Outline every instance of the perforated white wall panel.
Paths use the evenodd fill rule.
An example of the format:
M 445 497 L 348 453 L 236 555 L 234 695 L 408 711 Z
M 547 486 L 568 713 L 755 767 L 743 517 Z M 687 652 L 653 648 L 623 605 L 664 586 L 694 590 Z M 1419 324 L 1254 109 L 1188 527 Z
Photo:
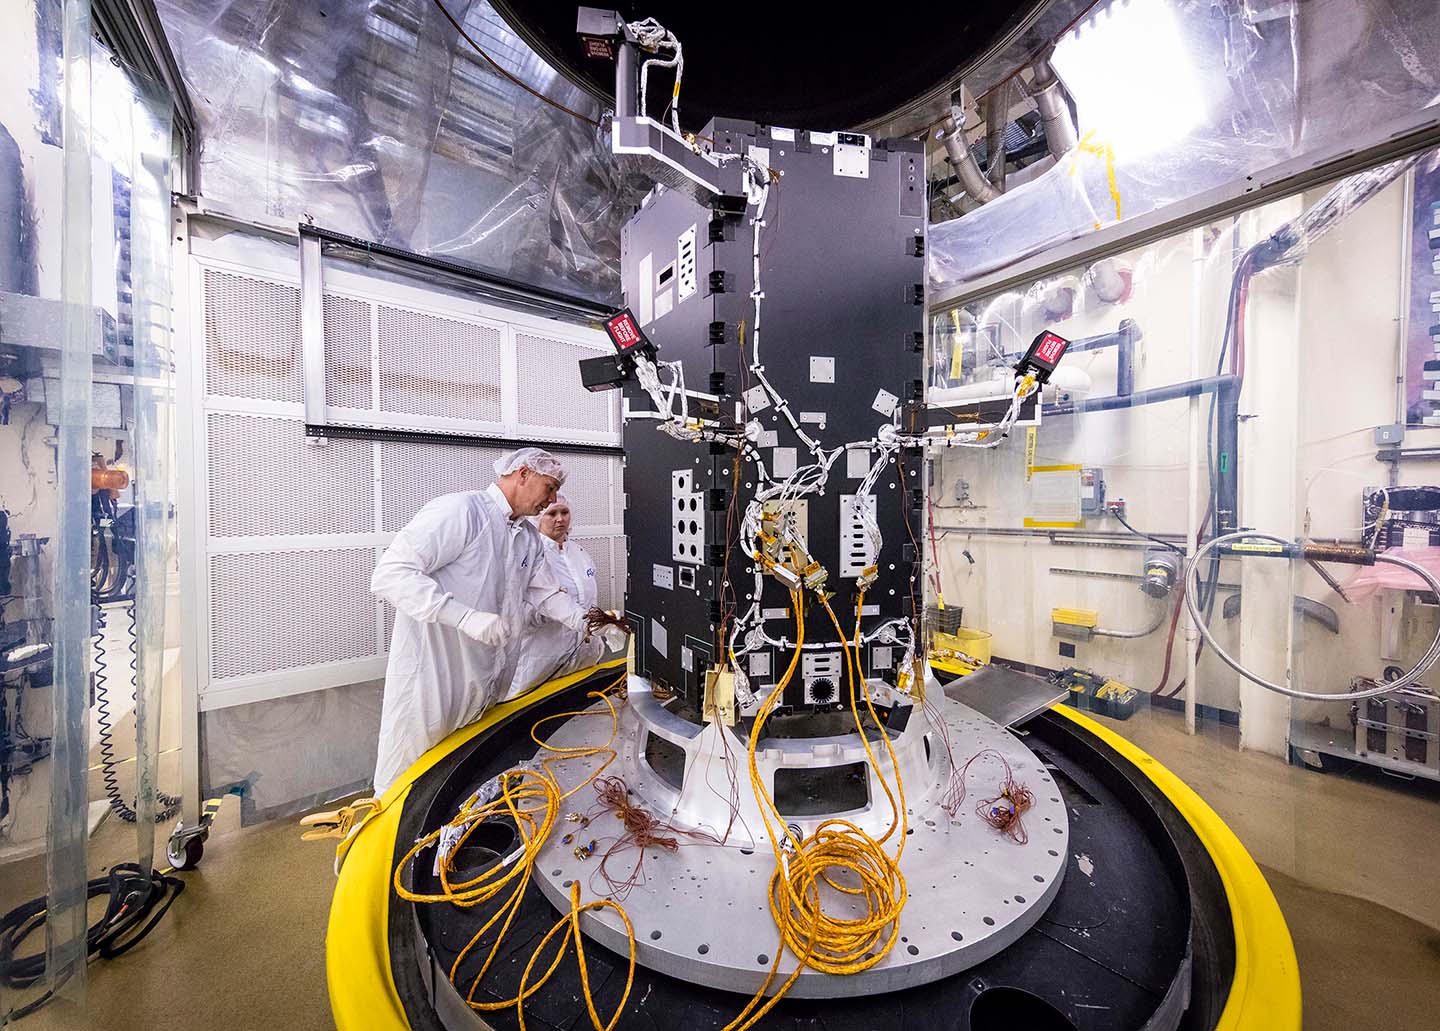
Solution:
M 493 462 L 503 453 L 502 449 L 456 445 L 386 441 L 380 444 L 382 488 L 382 529 L 387 532 L 398 531 L 429 501 L 444 494 L 484 488 L 494 480 Z
M 306 440 L 303 421 L 214 411 L 208 415 L 208 458 L 210 534 L 214 537 L 347 533 L 365 533 L 374 531 L 373 443 L 360 440 Z
M 210 632 L 211 675 L 216 681 L 375 655 L 377 610 L 367 586 L 374 567 L 373 549 L 330 550 L 214 555 L 210 562 L 211 605 Z
M 207 393 L 214 395 L 303 403 L 299 292 L 295 287 L 208 268 L 204 274 L 204 322 Z
M 370 408 L 373 403 L 372 380 L 372 308 L 370 304 L 349 297 L 326 295 L 323 299 L 325 334 L 325 365 L 327 402 L 332 405 L 356 408 Z
M 200 689 L 204 709 L 287 694 L 378 676 L 393 633 L 394 611 L 370 595 L 369 582 L 378 554 L 426 503 L 440 495 L 488 486 L 501 447 L 395 441 L 315 440 L 306 436 L 297 266 L 248 250 L 211 242 L 197 260 L 191 339 L 203 348 L 188 395 L 194 438 L 194 495 L 209 532 L 197 532 L 193 553 L 208 632 Z M 441 293 L 353 274 L 335 274 L 327 267 L 324 301 L 326 406 L 348 424 L 619 444 L 618 397 L 581 389 L 575 363 L 607 346 L 594 331 L 556 323 L 553 334 L 531 319 Z M 596 561 L 599 603 L 612 608 L 623 604 L 622 471 L 619 456 L 563 453 L 575 535 Z
M 539 335 L 516 332 L 517 381 L 521 386 L 517 393 L 518 414 L 521 425 L 535 430 L 554 429 L 573 429 L 618 432 L 618 391 L 590 392 L 581 385 L 578 362 L 599 353 L 593 349 Z
M 383 412 L 501 422 L 501 355 L 502 331 L 498 328 L 382 305 L 379 310 L 380 407 Z
M 573 526 L 605 526 L 622 523 L 619 495 L 622 484 L 621 459 L 617 456 L 580 454 L 562 455 L 567 477 L 561 492 L 571 504 Z

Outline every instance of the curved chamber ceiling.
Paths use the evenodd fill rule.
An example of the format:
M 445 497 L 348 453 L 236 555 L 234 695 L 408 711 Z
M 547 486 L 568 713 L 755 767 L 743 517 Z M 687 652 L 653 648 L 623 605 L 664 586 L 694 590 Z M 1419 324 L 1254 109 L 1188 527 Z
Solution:
M 973 62 L 1045 4 L 1038 0 L 990 0 L 938 5 L 912 5 L 912 9 L 861 8 L 842 15 L 839 7 L 776 4 L 730 7 L 672 1 L 623 4 L 617 10 L 628 21 L 652 17 L 676 34 L 685 49 L 681 118 L 684 130 L 699 130 L 714 116 L 750 119 L 766 124 L 822 129 L 866 127 L 902 109 Z M 520 0 L 496 0 L 496 9 L 532 47 L 577 84 L 609 102 L 614 84 L 614 63 L 585 57 L 576 30 L 576 6 L 562 3 L 533 4 Z M 650 114 L 659 116 L 669 91 L 657 90 Z

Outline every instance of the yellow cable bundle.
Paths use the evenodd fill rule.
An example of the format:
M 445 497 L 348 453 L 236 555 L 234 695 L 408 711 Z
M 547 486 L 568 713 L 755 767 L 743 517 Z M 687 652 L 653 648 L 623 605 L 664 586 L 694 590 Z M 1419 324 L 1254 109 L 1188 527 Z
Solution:
M 759 774 L 755 754 L 764 726 L 799 664 L 804 638 L 803 594 L 795 590 L 791 596 L 798 636 L 790 664 L 757 713 L 747 751 L 750 778 L 777 861 L 769 889 L 770 908 L 783 942 L 801 960 L 773 997 L 765 997 L 775 979 L 784 950 L 780 948 L 760 989 L 725 1031 L 748 1031 L 788 992 L 806 967 L 832 974 L 854 974 L 878 964 L 893 947 L 898 936 L 899 918 L 907 897 L 904 879 L 898 865 L 907 832 L 904 795 L 892 746 L 867 695 L 865 701 L 889 752 L 897 783 L 894 793 L 882 774 L 863 728 L 855 689 L 860 664 L 823 593 L 819 597 L 836 628 L 846 654 L 852 712 L 868 759 L 892 807 L 892 824 L 878 841 L 849 821 L 834 819 L 823 822 L 809 838 L 794 844 L 780 815 Z M 864 898 L 866 913 L 863 918 L 837 917 L 824 912 L 820 890 L 826 886 L 848 896 Z M 899 831 L 893 858 L 882 846 Z M 845 883 L 844 872 L 848 871 L 857 883 Z M 857 601 L 857 627 L 864 594 Z
M 609 693 L 625 681 L 624 674 L 602 690 L 587 695 L 605 701 L 611 721 L 610 740 L 602 747 L 554 747 L 539 739 L 538 728 L 552 720 L 601 715 L 589 710 L 560 713 L 540 719 L 531 729 L 532 739 L 542 748 L 555 753 L 540 762 L 540 769 L 510 770 L 501 775 L 501 794 L 489 803 L 477 804 L 474 795 L 448 823 L 419 839 L 396 867 L 393 880 L 396 895 L 415 903 L 449 902 L 461 907 L 471 907 L 494 899 L 510 886 L 510 895 L 457 955 L 447 975 L 454 987 L 461 965 L 483 936 L 503 918 L 497 937 L 465 994 L 466 1002 L 478 1012 L 516 1007 L 519 1026 L 525 1028 L 523 1003 L 550 979 L 574 939 L 587 1008 L 596 1031 L 610 1031 L 618 1021 L 632 984 L 635 964 L 635 941 L 629 918 L 619 904 L 607 899 L 580 904 L 578 882 L 572 886 L 570 912 L 560 919 L 532 953 L 516 997 L 497 1003 L 476 1001 L 475 993 L 498 953 L 532 878 L 535 860 L 559 819 L 561 803 L 594 781 L 618 755 L 612 747 L 619 725 L 619 715 Z M 424 848 L 437 844 L 447 828 L 465 828 L 450 850 L 453 856 L 484 821 L 509 816 L 522 838 L 517 857 L 487 869 L 468 881 L 451 882 L 452 864 L 448 854 L 439 864 L 442 892 L 434 894 L 414 893 L 403 884 L 402 872 Z M 606 908 L 616 909 L 627 929 L 631 962 L 624 995 L 609 1022 L 602 1024 L 592 998 L 578 923 L 581 912 Z M 553 768 L 554 763 L 606 753 L 607 758 L 589 777 L 562 793 Z M 528 980 L 545 947 L 568 925 L 570 929 L 545 974 L 532 985 Z

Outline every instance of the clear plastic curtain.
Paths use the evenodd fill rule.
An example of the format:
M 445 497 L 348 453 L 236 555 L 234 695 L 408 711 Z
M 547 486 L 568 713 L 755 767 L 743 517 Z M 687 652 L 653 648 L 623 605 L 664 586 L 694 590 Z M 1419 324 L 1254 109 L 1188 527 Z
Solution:
M 92 316 L 92 48 L 90 0 L 65 0 L 63 7 L 63 195 L 61 243 L 62 302 L 56 468 L 60 501 L 53 584 L 54 660 L 50 815 L 48 828 L 47 975 L 59 996 L 83 1001 L 86 974 L 88 793 L 88 731 L 91 535 L 90 515 L 92 358 L 96 322 Z
M 157 5 L 201 118 L 200 192 L 207 206 L 239 217 L 269 223 L 313 223 L 363 239 L 472 264 L 481 269 L 603 301 L 619 297 L 619 229 L 650 184 L 625 175 L 610 153 L 597 101 L 562 78 L 516 36 L 495 10 L 482 0 L 444 0 L 446 8 L 479 46 L 511 75 L 582 117 L 574 117 L 534 97 L 495 70 L 452 26 L 434 0 L 391 0 L 331 5 L 327 11 L 292 1 L 231 0 L 207 4 L 160 0 Z
M 1106 0 L 1059 41 L 1052 62 L 1076 102 L 1080 144 L 1040 176 L 959 218 L 930 227 L 928 247 L 931 287 L 947 291 L 1051 246 L 1197 196 L 1277 164 L 1360 136 L 1431 106 L 1440 98 L 1440 7 L 1431 0 L 1294 0 L 1276 3 L 1206 3 L 1193 0 Z
M 86 986 L 87 881 L 98 866 L 129 854 L 129 831 L 109 826 L 104 847 L 90 848 L 102 807 L 92 800 L 92 707 L 102 639 L 107 639 L 111 700 L 126 731 L 132 688 L 135 735 L 115 734 L 117 796 L 138 811 L 133 858 L 153 867 L 157 813 L 165 808 L 156 780 L 167 588 L 173 556 L 173 419 L 169 241 L 171 98 L 122 67 L 93 38 L 89 0 L 37 4 L 0 0 L 5 25 L 14 30 L 11 76 L 22 84 L 0 102 L 0 136 L 6 143 L 0 358 L 7 378 L 0 407 L 0 510 L 5 513 L 10 574 L 0 596 L 7 712 L 0 723 L 5 755 L 5 818 L 0 821 L 0 857 L 0 909 L 43 895 L 44 929 L 24 944 L 29 952 L 43 946 L 46 966 L 42 983 L 0 998 L 0 1018 L 54 990 L 57 1007 L 83 1008 Z M 98 490 L 114 506 L 114 520 L 97 519 L 94 455 L 112 445 L 127 486 Z M 101 580 L 128 617 L 105 632 L 96 595 Z M 98 577 L 97 534 L 108 537 L 110 564 Z
M 153 870 L 156 816 L 171 807 L 156 783 L 159 763 L 162 683 L 165 668 L 167 595 L 174 563 L 174 367 L 171 328 L 170 252 L 169 248 L 171 105 L 168 97 L 154 88 L 139 88 L 129 105 L 130 254 L 133 330 L 133 410 L 135 537 L 135 669 L 136 825 L 138 865 Z

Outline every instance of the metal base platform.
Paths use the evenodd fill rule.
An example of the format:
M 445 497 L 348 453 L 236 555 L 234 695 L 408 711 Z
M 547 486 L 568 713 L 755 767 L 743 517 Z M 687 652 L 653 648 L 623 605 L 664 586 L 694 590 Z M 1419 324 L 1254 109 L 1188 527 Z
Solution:
M 994 1031 L 1005 1028 L 1101 1031 L 1132 1027 L 1155 1031 L 1215 1027 L 1225 1003 L 1236 961 L 1225 885 L 1191 829 L 1143 773 L 1071 721 L 1046 711 L 1016 727 L 1013 741 L 1031 755 L 1026 771 L 1042 771 L 1066 812 L 1065 844 L 1049 857 L 1044 816 L 1028 821 L 1030 844 L 1009 847 L 1011 857 L 1040 852 L 1066 869 L 1054 898 L 1029 910 L 1039 918 L 1004 948 L 958 973 L 909 988 L 827 998 L 786 997 L 761 1019 L 755 1031 L 793 1031 L 798 1027 L 846 1031 L 922 1031 L 941 1023 L 954 1031 Z M 415 1031 L 520 1031 L 514 1005 L 476 1013 L 464 1001 L 495 931 L 482 931 L 497 906 L 412 905 L 394 896 L 387 873 L 386 956 L 407 1023 Z M 392 869 L 415 839 L 448 820 L 471 793 L 501 772 L 534 759 L 533 726 L 550 715 L 584 708 L 586 693 L 614 679 L 608 672 L 501 719 L 446 757 L 409 790 L 396 826 Z M 723 1031 L 752 994 L 724 989 L 700 972 L 680 977 L 640 964 L 629 977 L 627 957 L 592 942 L 586 950 L 587 983 L 605 1020 L 631 986 L 615 1031 L 653 1031 L 660 1027 Z M 486 975 L 474 987 L 475 1002 L 492 1005 L 515 996 L 537 945 L 564 910 L 539 891 L 528 891 Z M 544 990 L 526 1001 L 523 1026 L 531 1031 L 582 1031 L 590 1026 L 577 964 L 567 959 Z M 647 857 L 648 887 L 704 898 L 710 933 L 730 937 L 731 894 L 709 872 L 674 881 Z M 931 924 L 926 902 L 911 899 L 901 918 L 899 951 L 921 946 L 911 931 Z M 753 960 L 772 955 L 779 936 L 767 914 Z M 683 933 L 636 923 L 642 949 Z M 439 887 L 428 862 L 411 868 L 415 889 L 429 893 Z M 960 859 L 957 904 L 972 907 L 970 869 Z M 983 797 L 985 779 L 972 774 L 967 812 Z M 923 835 L 942 836 L 919 821 L 909 843 L 931 849 Z M 560 720 L 540 725 L 541 738 L 559 743 Z M 452 974 L 456 955 L 478 935 L 479 944 Z M 918 810 L 927 803 L 923 792 L 907 790 L 907 801 Z M 750 858 L 761 881 L 767 869 L 758 850 Z M 1021 904 L 997 902 L 1001 915 Z
M 909 829 L 900 863 L 908 895 L 896 946 L 874 967 L 846 977 L 805 969 L 789 994 L 797 998 L 831 998 L 892 992 L 949 977 L 998 953 L 1034 925 L 1059 890 L 1069 842 L 1067 812 L 1049 772 L 1015 736 L 967 706 L 936 692 L 932 712 L 915 711 L 904 729 L 891 736 L 905 791 Z M 779 942 L 767 895 L 776 860 L 746 771 L 746 741 L 733 729 L 688 723 L 659 705 L 644 682 L 634 679 L 616 743 L 620 758 L 607 772 L 621 774 L 636 800 L 687 837 L 675 853 L 652 848 L 643 859 L 643 879 L 621 899 L 635 929 L 638 962 L 672 977 L 742 993 L 755 992 L 768 975 Z M 783 815 L 808 837 L 828 817 L 846 819 L 878 838 L 892 822 L 891 806 L 878 784 L 866 784 L 864 806 L 844 806 L 859 771 L 874 781 L 858 733 L 825 737 L 765 739 L 756 750 L 760 775 L 774 793 L 787 771 L 799 772 L 814 791 L 805 799 L 776 794 Z M 618 839 L 609 813 L 593 808 L 594 793 L 570 801 L 578 814 L 590 813 L 593 823 L 567 823 L 574 841 L 554 835 L 536 865 L 537 884 L 556 908 L 567 908 L 572 881 L 580 880 L 583 898 L 608 897 L 613 890 L 599 870 L 599 855 Z M 1034 796 L 1033 808 L 1022 817 L 1031 841 L 1022 846 L 979 818 L 976 805 L 999 794 L 1004 777 L 1000 755 Z M 604 746 L 610 730 L 609 718 L 574 718 L 555 731 L 547 743 L 561 749 Z M 609 909 L 581 916 L 584 933 L 621 955 L 629 953 L 625 928 Z M 984 751 L 967 771 L 967 797 L 952 819 L 939 803 L 955 767 Z M 605 759 L 596 756 L 568 761 L 558 768 L 566 789 L 590 777 Z M 824 909 L 837 917 L 865 918 L 862 901 L 827 888 Z M 634 848 L 610 860 L 610 878 L 637 868 Z M 871 744 L 885 777 L 895 783 L 887 752 L 878 739 Z M 677 748 L 684 752 L 684 777 L 677 785 L 666 780 L 679 758 L 667 761 Z M 731 776 L 740 787 L 737 818 L 729 823 Z M 778 971 L 787 976 L 799 960 L 786 950 Z M 852 786 L 827 799 L 826 784 L 846 781 Z M 594 855 L 576 854 L 576 844 L 597 843 Z M 669 747 L 657 753 L 650 740 L 657 737 Z M 806 812 L 786 811 L 787 800 Z

